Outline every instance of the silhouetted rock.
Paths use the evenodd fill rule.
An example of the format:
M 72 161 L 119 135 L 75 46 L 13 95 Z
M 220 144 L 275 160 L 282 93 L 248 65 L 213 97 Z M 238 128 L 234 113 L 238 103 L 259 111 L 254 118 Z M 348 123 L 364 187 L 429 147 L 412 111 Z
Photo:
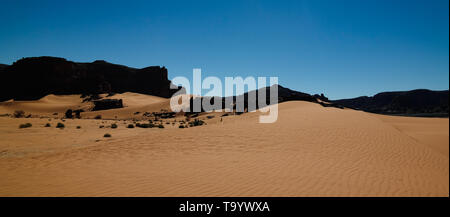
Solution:
M 342 108 L 342 106 L 337 105 L 333 103 L 319 103 L 318 98 L 328 100 L 323 94 L 319 95 L 313 96 L 309 94 L 292 90 L 281 86 L 282 85 L 273 85 L 273 86 L 247 92 L 242 95 L 237 96 L 223 97 L 212 97 L 208 96 L 204 97 L 190 98 L 190 104 L 191 112 L 187 112 L 186 115 L 192 115 L 192 113 L 200 113 L 198 112 L 193 112 L 194 103 L 201 103 L 206 100 L 213 104 L 215 100 L 222 100 L 222 110 L 227 108 L 231 110 L 236 111 L 236 114 L 241 114 L 244 112 L 249 112 L 263 107 L 269 105 L 290 101 L 306 101 L 320 104 L 326 107 L 335 107 Z M 270 88 L 275 88 L 278 87 L 278 95 L 277 99 L 270 103 Z M 259 106 L 258 95 L 260 91 L 265 91 L 265 102 L 262 103 L 262 107 Z M 243 97 L 243 110 L 239 110 L 237 107 L 237 99 Z M 202 107 L 200 112 L 210 112 L 210 110 L 206 110 Z M 257 96 L 253 99 L 249 99 L 248 95 L 253 95 Z
M 9 66 L 5 64 L 0 64 L 0 70 L 4 69 Z
M 319 94 L 315 94 L 314 97 L 321 100 L 321 101 L 328 102 L 329 102 L 329 99 L 326 97 L 325 96 L 322 92 L 319 96 Z
M 104 99 L 100 100 L 97 100 L 93 101 L 94 105 L 93 111 L 104 110 L 110 109 L 123 108 L 123 104 L 122 99 Z
M 32 57 L 18 60 L 11 65 L 4 65 L 0 66 L 0 71 L 3 83 L 0 87 L 0 102 L 11 99 L 22 100 L 33 100 L 38 99 L 49 94 L 82 94 L 87 95 L 103 93 L 113 93 L 133 92 L 164 97 L 169 97 L 178 90 L 171 90 L 169 85 L 172 83 L 168 80 L 168 70 L 164 67 L 154 66 L 138 69 L 120 65 L 113 64 L 103 61 L 95 61 L 91 63 L 78 63 L 55 57 Z
M 417 116 L 448 116 L 449 112 L 449 90 L 441 91 L 434 91 L 423 89 L 416 89 L 418 90 L 391 92 L 385 92 L 379 93 L 371 97 L 365 96 L 349 99 L 336 100 L 332 102 L 342 105 L 346 107 L 375 113 L 388 114 L 395 114 Z

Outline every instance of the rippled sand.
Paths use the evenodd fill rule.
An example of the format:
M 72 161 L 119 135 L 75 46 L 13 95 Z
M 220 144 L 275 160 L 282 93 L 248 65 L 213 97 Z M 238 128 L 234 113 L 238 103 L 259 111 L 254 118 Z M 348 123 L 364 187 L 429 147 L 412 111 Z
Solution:
M 53 118 L 20 118 L 0 117 L 0 196 L 449 196 L 449 118 L 412 118 L 377 115 L 348 109 L 325 108 L 316 104 L 305 102 L 289 102 L 280 104 L 278 121 L 273 124 L 258 124 L 259 113 L 248 113 L 238 116 L 226 116 L 221 123 L 219 115 L 207 120 L 208 125 L 183 129 L 168 123 L 164 129 L 125 128 L 131 121 L 81 119 L 77 120 L 65 120 L 66 129 L 61 130 L 54 127 L 61 120 Z M 68 106 L 82 106 L 79 96 L 52 97 L 29 103 L 12 102 L 0 104 L 0 115 L 20 108 L 33 114 L 50 116 L 54 112 L 63 113 Z M 167 107 L 167 100 L 160 98 L 128 93 L 114 97 L 122 97 L 127 107 L 123 109 L 86 113 L 92 116 L 100 114 L 108 118 L 133 118 L 136 111 L 144 112 Z M 29 122 L 33 124 L 32 128 L 19 129 L 17 125 Z M 118 123 L 118 129 L 107 128 L 112 123 Z M 104 133 L 110 133 L 112 138 L 103 138 Z M 53 125 L 49 128 L 43 127 L 48 122 Z M 107 127 L 99 129 L 99 124 Z

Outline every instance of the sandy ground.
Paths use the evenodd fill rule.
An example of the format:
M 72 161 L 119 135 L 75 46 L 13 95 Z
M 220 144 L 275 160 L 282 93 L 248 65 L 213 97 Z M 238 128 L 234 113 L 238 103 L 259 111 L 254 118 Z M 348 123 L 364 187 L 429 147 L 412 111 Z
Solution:
M 134 112 L 157 111 L 170 105 L 166 99 L 138 94 L 126 93 L 114 97 L 123 98 L 126 108 L 104 111 L 82 113 L 83 117 L 93 117 L 98 114 L 109 120 L 77 119 L 60 120 L 66 108 L 89 108 L 89 103 L 80 103 L 80 96 L 49 96 L 35 102 L 12 102 L 0 103 L 0 114 L 11 113 L 18 108 L 32 114 L 34 118 L 22 118 L 0 117 L 0 196 L 449 196 L 449 118 L 417 118 L 384 116 L 346 109 L 326 108 L 309 102 L 289 102 L 280 104 L 278 121 L 273 124 L 258 124 L 259 112 L 221 118 L 218 113 L 211 119 L 201 116 L 209 125 L 181 129 L 177 128 L 182 116 L 164 122 L 165 129 L 125 128 L 139 117 Z M 19 124 L 30 122 L 34 126 L 19 130 Z M 64 129 L 54 128 L 58 122 L 66 124 Z M 109 128 L 112 123 L 118 123 L 118 129 Z M 113 137 L 107 138 L 102 136 L 109 132 Z M 48 122 L 52 127 L 43 127 Z

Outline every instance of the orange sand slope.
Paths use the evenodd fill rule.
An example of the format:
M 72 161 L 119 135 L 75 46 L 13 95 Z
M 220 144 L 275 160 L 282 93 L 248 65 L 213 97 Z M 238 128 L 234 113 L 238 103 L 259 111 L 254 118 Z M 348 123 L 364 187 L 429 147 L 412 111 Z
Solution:
M 438 118 L 409 118 L 384 116 L 346 109 L 326 108 L 309 102 L 289 102 L 280 104 L 278 121 L 273 124 L 258 124 L 259 113 L 248 113 L 238 116 L 226 116 L 221 123 L 219 115 L 209 120 L 208 125 L 181 129 L 177 125 L 159 129 L 125 128 L 129 121 L 102 120 L 65 120 L 66 129 L 61 130 L 53 127 L 59 120 L 51 120 L 52 128 L 42 127 L 49 119 L 0 117 L 0 196 L 449 196 L 449 120 Z M 134 111 L 160 103 L 169 105 L 162 99 L 149 105 L 140 104 L 121 109 L 98 112 L 107 115 L 119 114 L 124 117 Z M 31 122 L 34 127 L 18 130 L 18 124 Z M 97 127 L 102 124 L 106 126 L 117 122 L 120 126 L 116 129 Z M 0 105 L 0 114 L 16 105 Z M 103 138 L 103 133 L 112 133 L 112 138 Z
M 138 111 L 157 112 L 161 111 L 161 109 L 170 109 L 170 102 L 168 99 L 155 96 L 127 92 L 122 94 L 118 94 L 107 97 L 105 93 L 100 95 L 105 99 L 123 99 L 124 108 L 111 110 L 97 111 L 90 111 L 93 106 L 93 102 L 84 102 L 80 95 L 49 95 L 38 100 L 34 101 L 14 101 L 0 102 L 0 114 L 10 113 L 11 114 L 16 110 L 23 110 L 28 114 L 51 117 L 63 117 L 67 109 L 82 109 L 86 111 L 82 113 L 82 118 L 93 118 L 100 113 L 105 119 L 112 119 L 116 118 L 121 119 L 136 118 L 133 114 Z M 58 113 L 56 116 L 53 114 Z

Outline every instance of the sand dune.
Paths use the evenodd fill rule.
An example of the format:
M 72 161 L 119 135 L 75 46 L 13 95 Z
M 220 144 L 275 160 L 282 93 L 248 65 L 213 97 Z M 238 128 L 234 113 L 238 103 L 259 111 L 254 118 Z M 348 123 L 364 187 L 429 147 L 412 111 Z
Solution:
M 379 118 L 385 122 L 390 124 L 400 131 L 411 137 L 413 139 L 420 143 L 428 146 L 438 152 L 448 157 L 449 155 L 449 118 L 421 118 L 403 117 L 399 117 L 383 115 L 378 115 Z
M 22 110 L 27 111 L 30 113 L 43 115 L 44 114 L 50 115 L 56 112 L 64 113 L 68 108 L 83 107 L 91 106 L 88 104 L 82 104 L 82 100 L 79 95 L 65 95 L 61 96 L 51 95 L 47 96 L 35 101 L 15 101 L 11 100 L 6 102 L 0 102 L 0 113 L 12 113 L 16 110 Z
M 116 94 L 112 96 L 108 96 L 104 94 L 99 95 L 106 99 L 123 99 L 124 108 L 120 109 L 97 111 L 90 111 L 93 106 L 93 102 L 83 102 L 83 98 L 79 97 L 82 95 L 49 95 L 38 100 L 34 101 L 9 101 L 0 103 L 0 114 L 10 113 L 11 114 L 17 110 L 23 110 L 27 114 L 37 115 L 42 116 L 60 118 L 64 117 L 64 113 L 68 109 L 83 109 L 87 112 L 82 113 L 82 117 L 90 119 L 94 118 L 96 115 L 101 114 L 104 119 L 128 119 L 132 118 L 136 119 L 140 116 L 134 116 L 134 112 L 141 112 L 145 111 L 150 112 L 158 112 L 162 109 L 170 109 L 170 102 L 167 98 L 127 92 L 122 94 Z M 57 116 L 53 114 L 58 113 Z
M 448 118 L 410 118 L 376 115 L 348 109 L 326 108 L 314 103 L 302 102 L 288 102 L 280 104 L 278 121 L 273 124 L 258 124 L 259 113 L 248 113 L 238 116 L 216 117 L 206 120 L 208 125 L 179 130 L 178 125 L 167 124 L 165 129 L 129 129 L 125 127 L 133 118 L 134 112 L 165 108 L 169 104 L 167 99 L 130 93 L 115 96 L 123 98 L 127 108 L 92 112 L 107 117 L 117 116 L 128 120 L 65 120 L 66 129 L 44 128 L 44 123 L 51 122 L 53 127 L 60 119 L 36 118 L 20 118 L 0 117 L 0 196 L 449 196 L 449 189 Z M 64 106 L 84 106 L 76 96 L 50 96 L 35 102 L 12 102 L 0 104 L 0 113 L 10 113 L 19 107 L 29 113 L 46 114 L 65 111 Z M 31 122 L 34 127 L 18 130 L 18 124 Z M 112 123 L 119 123 L 118 129 L 99 128 L 99 124 L 108 126 Z M 104 138 L 103 133 L 112 133 L 112 138 Z

